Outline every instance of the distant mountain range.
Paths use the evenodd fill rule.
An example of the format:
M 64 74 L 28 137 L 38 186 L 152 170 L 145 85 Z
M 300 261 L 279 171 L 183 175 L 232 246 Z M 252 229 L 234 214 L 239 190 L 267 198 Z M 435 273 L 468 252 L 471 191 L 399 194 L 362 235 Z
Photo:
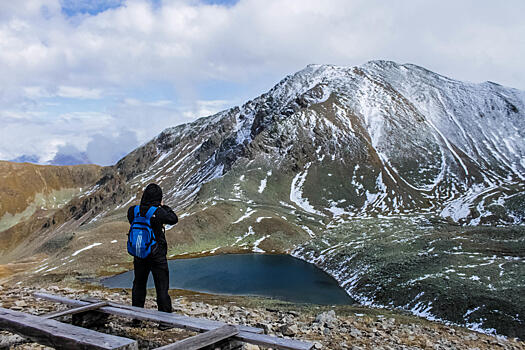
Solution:
M 93 164 L 85 152 L 81 152 L 76 154 L 67 154 L 57 153 L 52 160 L 48 161 L 45 165 L 59 165 L 57 166 L 70 165 Z M 23 163 L 40 164 L 40 158 L 35 155 L 23 155 L 10 160 L 8 161 L 18 163 Z
M 477 84 L 459 82 L 411 64 L 400 65 L 389 61 L 371 61 L 361 66 L 347 67 L 312 65 L 284 79 L 268 92 L 240 106 L 166 130 L 110 167 L 103 168 L 97 181 L 48 218 L 50 223 L 28 234 L 28 241 L 39 235 L 45 239 L 9 256 L 13 258 L 38 253 L 46 242 L 62 242 L 45 251 L 57 262 L 82 244 L 74 237 L 82 237 L 84 244 L 100 242 L 92 251 L 107 252 L 115 236 L 125 237 L 126 226 L 125 211 L 129 205 L 137 203 L 143 188 L 150 182 L 157 182 L 164 190 L 166 203 L 176 208 L 182 222 L 167 231 L 171 257 L 189 253 L 254 252 L 286 252 L 315 263 L 333 275 L 353 297 L 366 304 L 396 306 L 430 317 L 475 324 L 475 317 L 484 318 L 464 305 L 466 316 L 458 318 L 431 306 L 442 300 L 428 292 L 428 285 L 414 287 L 415 294 L 401 300 L 395 293 L 380 294 L 373 286 L 394 290 L 402 284 L 425 275 L 425 268 L 415 271 L 417 257 L 432 249 L 432 240 L 405 254 L 416 254 L 412 265 L 405 267 L 406 255 L 397 256 L 403 264 L 387 270 L 372 270 L 378 266 L 385 266 L 386 252 L 401 254 L 404 250 L 391 247 L 431 231 L 449 243 L 471 231 L 460 227 L 485 225 L 495 229 L 482 234 L 498 239 L 498 226 L 521 227 L 525 221 L 525 92 L 488 82 Z M 505 330 L 482 322 L 480 328 L 492 327 L 509 336 L 524 323 L 520 307 Z M 129 261 L 123 249 L 104 255 L 105 267 Z M 513 234 L 518 246 L 490 252 L 502 260 L 521 249 L 523 235 Z M 373 274 L 391 276 L 398 269 L 415 272 L 401 283 L 392 278 L 374 280 Z M 378 242 L 389 243 L 373 256 L 356 260 L 358 249 L 378 247 Z M 76 273 L 91 271 L 87 266 L 95 261 L 78 261 Z M 384 238 L 374 234 L 390 232 L 395 236 L 401 231 L 407 234 L 401 238 Z M 487 282 L 482 289 L 480 303 L 491 293 Z M 67 273 L 66 267 L 51 265 L 54 273 Z M 445 262 L 426 262 L 444 268 Z M 515 289 L 524 287 L 512 279 Z M 515 307 L 511 299 L 508 309 Z

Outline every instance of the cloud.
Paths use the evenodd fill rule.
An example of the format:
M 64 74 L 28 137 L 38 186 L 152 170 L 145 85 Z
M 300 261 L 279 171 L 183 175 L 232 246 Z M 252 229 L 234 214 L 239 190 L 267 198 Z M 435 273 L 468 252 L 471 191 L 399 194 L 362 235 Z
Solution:
M 59 86 L 57 91 L 56 96 L 68 98 L 91 99 L 96 99 L 101 98 L 102 93 L 102 89 L 92 89 L 79 87 L 69 86 Z
M 120 87 L 139 84 L 156 79 L 170 82 L 181 89 L 194 87 L 196 82 L 208 79 L 244 81 L 259 79 L 270 72 L 272 81 L 309 63 L 361 64 L 370 59 L 389 58 L 440 69 L 442 73 L 474 81 L 493 80 L 525 88 L 525 78 L 519 63 L 525 52 L 522 42 L 525 26 L 520 15 L 525 9 L 524 2 L 510 0 L 503 3 L 484 1 L 451 1 L 433 2 L 405 1 L 399 4 L 386 4 L 381 1 L 358 1 L 270 0 L 266 1 L 246 0 L 231 6 L 207 5 L 193 1 L 167 1 L 157 8 L 147 1 L 128 1 L 91 16 L 82 16 L 78 23 L 63 17 L 55 1 L 42 1 L 49 9 L 49 20 L 31 10 L 25 15 L 15 10 L 16 17 L 4 22 L 2 28 L 3 48 L 0 59 L 7 77 L 21 83 L 44 79 L 67 86 L 116 84 Z M 501 66 L 506 66 L 507 74 L 501 75 Z M 14 77 L 15 73 L 25 72 L 18 78 Z
M 125 98 L 123 102 L 125 105 L 132 106 L 144 106 L 157 107 L 161 107 L 173 105 L 173 101 L 167 100 L 144 101 L 138 100 L 140 99 L 130 98 Z
M 108 114 L 95 112 L 83 113 L 79 112 L 71 113 L 64 113 L 56 116 L 45 112 L 25 112 L 7 111 L 7 113 L 0 111 L 0 119 L 3 123 L 0 136 L 0 159 L 12 159 L 24 155 L 37 155 L 41 163 L 51 162 L 62 145 L 74 146 L 79 150 L 85 150 L 92 135 L 103 132 L 108 134 L 117 133 L 122 126 L 117 119 Z
M 138 145 L 167 127 L 215 112 L 234 103 L 240 103 L 269 89 L 279 80 L 311 63 L 329 63 L 343 65 L 358 65 L 373 59 L 389 59 L 404 63 L 414 63 L 456 79 L 478 82 L 489 80 L 525 90 L 525 46 L 522 41 L 525 36 L 525 2 L 518 0 L 499 2 L 485 0 L 401 1 L 395 3 L 376 0 L 242 0 L 238 1 L 198 0 L 149 1 L 137 0 L 106 0 L 98 2 L 63 0 L 0 1 L 0 121 L 3 125 L 0 157 L 13 158 L 22 154 L 39 154 L 42 159 L 52 159 L 59 146 L 71 142 L 83 152 L 96 134 L 109 140 L 123 128 L 135 133 Z M 8 143 L 17 141 L 17 148 Z
M 138 142 L 135 132 L 128 130 L 124 130 L 117 134 L 111 135 L 95 134 L 87 146 L 86 152 L 88 159 L 97 164 L 104 165 L 112 165 L 136 147 Z
M 211 115 L 235 105 L 234 101 L 220 100 L 200 100 L 183 103 L 178 103 L 168 100 L 158 100 L 146 101 L 134 98 L 126 98 L 109 109 L 110 113 L 115 116 L 116 123 L 135 132 L 139 143 L 142 143 L 160 133 L 163 129 L 183 123 L 190 122 L 200 117 Z
M 198 100 L 193 104 L 192 108 L 186 108 L 182 113 L 183 116 L 191 120 L 204 116 L 212 115 L 218 112 L 234 106 L 231 101 L 223 100 Z
M 66 143 L 67 144 L 58 146 L 57 151 L 52 160 L 47 163 L 54 165 L 66 165 L 87 164 L 94 163 L 88 157 L 86 153 L 79 150 L 76 146 L 72 144 Z

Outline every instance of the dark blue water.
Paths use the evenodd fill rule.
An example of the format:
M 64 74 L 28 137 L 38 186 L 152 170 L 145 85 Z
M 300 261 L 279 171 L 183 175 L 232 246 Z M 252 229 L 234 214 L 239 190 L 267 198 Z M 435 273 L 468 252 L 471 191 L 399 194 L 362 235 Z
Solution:
M 189 259 L 168 260 L 170 271 L 170 288 L 183 289 L 218 294 L 262 296 L 299 303 L 328 304 L 350 304 L 354 302 L 338 284 L 333 278 L 312 264 L 303 261 L 286 255 L 240 254 L 231 254 Z M 103 280 L 103 285 L 110 288 L 131 288 L 134 276 L 133 271 L 129 271 Z M 148 288 L 154 287 L 151 274 L 148 283 Z

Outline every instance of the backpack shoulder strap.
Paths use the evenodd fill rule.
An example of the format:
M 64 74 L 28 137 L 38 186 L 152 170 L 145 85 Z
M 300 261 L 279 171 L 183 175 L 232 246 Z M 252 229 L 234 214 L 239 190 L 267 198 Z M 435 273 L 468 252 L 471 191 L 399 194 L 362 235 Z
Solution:
M 146 220 L 148 220 L 149 221 L 157 209 L 158 207 L 153 206 L 149 208 L 145 216 Z
M 134 218 L 138 217 L 139 215 L 140 217 L 140 206 L 138 205 L 137 204 L 134 208 Z

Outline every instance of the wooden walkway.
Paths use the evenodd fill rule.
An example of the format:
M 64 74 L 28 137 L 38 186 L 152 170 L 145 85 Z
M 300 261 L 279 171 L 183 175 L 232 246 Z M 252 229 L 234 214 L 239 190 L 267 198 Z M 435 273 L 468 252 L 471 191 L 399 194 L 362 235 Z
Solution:
M 222 322 L 201 318 L 191 317 L 141 308 L 93 299 L 85 300 L 78 300 L 56 295 L 43 293 L 34 293 L 35 297 L 68 305 L 73 309 L 49 314 L 39 318 L 52 322 L 57 322 L 50 319 L 61 316 L 93 310 L 107 314 L 130 318 L 156 322 L 202 333 L 197 335 L 157 349 L 183 349 L 188 350 L 199 349 L 226 339 L 270 347 L 274 349 L 293 350 L 309 350 L 313 348 L 312 343 L 291 339 L 281 338 L 262 334 L 262 329 L 241 325 L 230 325 Z

